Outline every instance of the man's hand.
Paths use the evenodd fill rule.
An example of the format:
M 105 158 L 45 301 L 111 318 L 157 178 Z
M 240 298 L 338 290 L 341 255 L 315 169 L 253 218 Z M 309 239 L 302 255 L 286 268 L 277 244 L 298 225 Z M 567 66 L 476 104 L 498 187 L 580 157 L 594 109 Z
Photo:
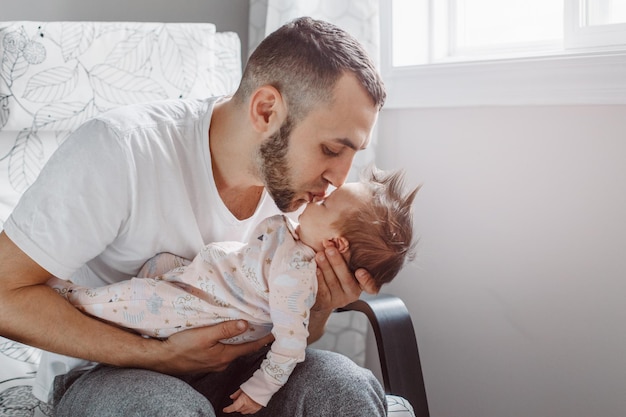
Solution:
M 164 358 L 154 369 L 161 372 L 171 374 L 178 374 L 192 372 L 213 372 L 222 371 L 236 358 L 257 351 L 275 339 L 271 334 L 259 340 L 241 344 L 223 344 L 218 341 L 241 335 L 248 327 L 247 322 L 240 320 L 233 320 L 210 326 L 192 329 L 177 333 L 160 342 L 166 351 Z
M 316 254 L 316 260 L 318 268 L 318 292 L 315 305 L 313 306 L 313 310 L 322 311 L 332 310 L 336 308 L 342 307 L 358 299 L 362 291 L 373 294 L 378 292 L 373 278 L 366 269 L 358 269 L 354 276 L 350 271 L 346 262 L 342 256 L 333 245 L 325 248 L 324 252 L 320 252 Z
M 358 299 L 362 291 L 372 294 L 376 294 L 378 290 L 373 278 L 366 269 L 358 269 L 353 276 L 343 257 L 334 246 L 327 246 L 324 251 L 316 254 L 318 290 L 315 304 L 312 308 L 309 329 L 310 336 L 307 342 L 311 343 L 319 339 L 323 334 L 326 322 L 334 309 L 342 307 Z

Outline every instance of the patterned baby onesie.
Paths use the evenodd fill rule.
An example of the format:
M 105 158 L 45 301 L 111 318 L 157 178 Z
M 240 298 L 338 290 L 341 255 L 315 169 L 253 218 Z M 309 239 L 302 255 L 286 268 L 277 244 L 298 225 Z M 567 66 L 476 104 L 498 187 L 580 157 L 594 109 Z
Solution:
M 273 394 L 284 385 L 297 363 L 303 361 L 307 344 L 309 315 L 317 291 L 316 268 L 313 250 L 299 241 L 292 223 L 284 216 L 278 215 L 266 219 L 258 225 L 249 243 L 221 242 L 206 245 L 190 263 L 172 255 L 158 256 L 147 262 L 140 275 L 150 276 L 162 272 L 164 267 L 173 269 L 154 278 L 135 278 L 99 288 L 85 288 L 53 277 L 47 284 L 83 312 L 152 337 L 166 337 L 185 329 L 215 324 L 228 320 L 241 319 L 249 321 L 249 330 L 242 335 L 222 342 L 239 343 L 259 339 L 271 331 L 276 338 L 259 370 L 241 386 L 242 390 L 256 402 L 265 406 Z

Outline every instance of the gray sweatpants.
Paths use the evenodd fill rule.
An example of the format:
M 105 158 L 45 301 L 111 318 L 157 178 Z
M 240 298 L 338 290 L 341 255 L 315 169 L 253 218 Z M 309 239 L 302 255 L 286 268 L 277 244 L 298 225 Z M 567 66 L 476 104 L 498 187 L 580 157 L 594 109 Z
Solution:
M 237 359 L 224 372 L 178 377 L 174 377 L 145 370 L 99 366 L 87 372 L 73 373 L 59 377 L 55 381 L 55 417 L 117 417 L 202 416 L 211 417 L 240 415 L 222 413 L 222 409 L 233 402 L 229 397 L 260 365 L 266 354 L 265 350 Z M 326 417 L 369 417 L 386 416 L 387 405 L 383 389 L 371 372 L 356 365 L 350 359 L 338 354 L 321 350 L 307 349 L 305 361 L 297 366 L 285 386 L 274 395 L 268 405 L 255 415 L 259 417 Z

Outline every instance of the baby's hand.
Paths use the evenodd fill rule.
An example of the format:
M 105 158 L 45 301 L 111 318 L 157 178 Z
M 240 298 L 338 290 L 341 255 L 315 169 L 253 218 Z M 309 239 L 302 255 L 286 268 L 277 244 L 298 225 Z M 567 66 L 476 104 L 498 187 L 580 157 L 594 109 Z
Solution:
M 263 407 L 257 403 L 253 400 L 246 394 L 240 389 L 229 397 L 234 400 L 233 404 L 223 409 L 223 412 L 227 413 L 238 412 L 242 414 L 253 414 L 259 411 Z

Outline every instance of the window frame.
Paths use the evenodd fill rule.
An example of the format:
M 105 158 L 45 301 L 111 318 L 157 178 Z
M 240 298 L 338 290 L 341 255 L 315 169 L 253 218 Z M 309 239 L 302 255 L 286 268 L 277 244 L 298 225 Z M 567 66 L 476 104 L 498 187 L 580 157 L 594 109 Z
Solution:
M 585 22 L 587 21 L 586 8 L 587 0 L 565 0 L 565 9 L 564 13 L 565 17 L 564 27 L 565 33 L 564 45 L 566 49 L 596 48 L 603 49 L 611 48 L 617 39 L 626 39 L 626 23 L 598 25 L 588 26 Z
M 474 61 L 452 62 L 402 67 L 392 67 L 391 0 L 381 0 L 381 70 L 388 92 L 386 109 L 424 107 L 554 105 L 626 104 L 626 49 L 613 49 L 605 48 L 592 51 L 584 44 L 576 47 L 584 48 L 553 55 Z M 570 13 L 585 0 L 565 0 L 568 5 L 565 13 Z M 596 27 L 586 27 L 583 29 L 599 29 Z

